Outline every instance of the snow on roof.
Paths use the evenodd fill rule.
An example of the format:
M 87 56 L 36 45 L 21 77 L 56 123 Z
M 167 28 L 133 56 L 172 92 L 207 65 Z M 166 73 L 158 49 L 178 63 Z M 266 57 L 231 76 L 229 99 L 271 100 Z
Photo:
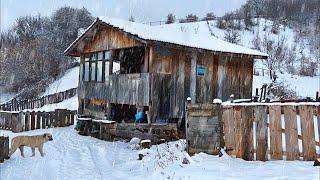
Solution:
M 128 33 L 135 35 L 144 40 L 151 40 L 165 42 L 196 48 L 204 49 L 219 52 L 226 52 L 231 53 L 246 54 L 250 55 L 267 57 L 268 55 L 265 53 L 238 45 L 230 43 L 213 36 L 209 33 L 205 33 L 201 31 L 199 31 L 199 27 L 188 26 L 189 23 L 169 25 L 156 26 L 152 26 L 139 23 L 122 20 L 113 18 L 105 17 L 98 17 L 101 21 L 112 26 L 117 27 Z M 80 38 L 82 35 L 72 43 L 65 52 L 68 51 Z M 89 30 L 96 22 L 95 21 L 85 32 Z

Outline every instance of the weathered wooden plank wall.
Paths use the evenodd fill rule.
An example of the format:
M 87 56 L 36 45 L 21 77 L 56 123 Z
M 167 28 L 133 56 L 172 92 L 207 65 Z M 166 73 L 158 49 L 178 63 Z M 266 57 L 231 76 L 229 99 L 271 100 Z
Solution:
M 226 56 L 218 56 L 218 61 L 217 82 L 217 97 L 223 100 L 229 99 L 230 95 L 234 93 L 234 98 L 239 99 L 239 98 L 243 99 L 247 98 L 251 99 L 252 93 L 253 65 L 253 59 L 246 56 L 242 57 L 244 58 L 239 58 L 230 56 L 226 57 Z
M 120 33 L 118 28 L 114 28 L 110 26 L 104 26 L 103 28 L 97 29 L 94 33 L 93 39 L 90 39 L 90 43 L 87 43 L 86 46 L 82 46 L 83 49 L 81 51 L 83 54 L 88 53 L 107 50 L 110 49 L 129 48 L 127 47 L 143 46 L 144 44 L 138 40 L 133 38 L 132 37 L 127 35 L 127 33 L 121 32 Z

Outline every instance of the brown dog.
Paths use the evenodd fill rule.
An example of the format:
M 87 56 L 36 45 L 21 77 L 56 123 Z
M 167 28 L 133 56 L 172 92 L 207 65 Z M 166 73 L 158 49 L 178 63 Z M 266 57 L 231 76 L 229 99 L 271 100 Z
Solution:
M 19 147 L 21 154 L 21 156 L 24 157 L 24 153 L 23 150 L 24 146 L 26 146 L 31 147 L 32 151 L 32 157 L 35 156 L 35 148 L 39 148 L 38 149 L 42 157 L 45 155 L 43 151 L 43 144 L 49 141 L 52 141 L 53 139 L 51 134 L 49 133 L 44 133 L 43 135 L 29 136 L 18 136 L 13 138 L 11 142 L 11 147 L 9 155 L 9 158 Z

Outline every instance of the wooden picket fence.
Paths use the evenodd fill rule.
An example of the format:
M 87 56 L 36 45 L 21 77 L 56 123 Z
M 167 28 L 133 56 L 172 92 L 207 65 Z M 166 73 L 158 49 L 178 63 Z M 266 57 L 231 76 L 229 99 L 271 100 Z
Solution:
M 52 94 L 44 96 L 34 99 L 27 99 L 21 100 L 13 99 L 5 103 L 0 105 L 0 110 L 5 111 L 20 111 L 26 109 L 30 109 L 39 108 L 45 105 L 49 104 L 53 104 L 58 103 L 75 96 L 77 93 L 77 88 L 73 88 L 65 91 Z
M 264 105 L 256 105 L 252 104 L 242 105 L 241 104 L 235 105 L 224 105 L 223 108 L 222 120 L 224 125 L 223 129 L 225 145 L 228 153 L 233 156 L 247 160 L 259 160 L 263 161 L 270 160 L 304 160 L 308 161 L 313 160 L 320 156 L 317 152 L 319 153 L 320 143 L 319 144 L 320 128 L 320 106 L 316 105 L 283 104 L 279 105 L 268 104 Z
M 9 153 L 9 137 L 5 136 L 7 137 L 3 136 L 0 136 L 0 163 L 3 163 L 6 158 L 7 160 Z
M 49 112 L 40 112 L 42 111 L 34 112 L 36 111 L 28 112 L 30 111 L 24 112 L 16 112 L 4 111 L 0 111 L 0 129 L 6 130 L 10 130 L 14 132 L 19 132 L 32 130 L 39 129 L 44 129 L 54 127 L 63 127 L 71 125 L 75 124 L 74 123 L 75 116 L 78 112 L 65 109 L 56 109 L 55 111 Z

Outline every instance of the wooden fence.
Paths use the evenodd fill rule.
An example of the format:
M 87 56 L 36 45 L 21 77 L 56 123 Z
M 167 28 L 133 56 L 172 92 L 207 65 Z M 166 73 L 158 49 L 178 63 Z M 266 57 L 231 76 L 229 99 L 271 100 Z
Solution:
M 224 146 L 230 155 L 247 160 L 259 160 L 263 161 L 270 160 L 307 160 L 305 161 L 315 160 L 315 158 L 320 157 L 320 145 L 319 141 L 320 131 L 320 106 L 317 105 L 293 103 L 263 104 L 259 103 L 259 105 L 253 104 L 238 104 L 222 105 L 222 112 L 223 132 L 224 140 Z M 197 143 L 193 146 L 200 146 L 202 145 Z M 198 124 L 198 129 L 203 131 Z M 187 116 L 189 122 L 191 118 Z M 205 117 L 204 115 L 200 115 L 201 117 Z M 205 114 L 205 111 L 201 112 Z M 205 130 L 210 131 L 210 129 Z
M 0 163 L 4 162 L 4 160 L 8 158 L 9 152 L 9 137 L 0 136 Z
M 45 105 L 49 104 L 53 104 L 58 103 L 75 96 L 77 93 L 77 88 L 73 88 L 65 91 L 52 94 L 44 96 L 34 99 L 29 99 L 21 100 L 13 99 L 10 101 L 0 105 L 0 110 L 7 111 L 20 111 L 26 109 L 30 109 L 39 108 Z
M 54 127 L 63 127 L 71 125 L 75 124 L 74 123 L 74 116 L 76 115 L 76 111 L 72 111 L 64 109 L 56 109 L 55 111 L 49 112 L 40 112 L 42 111 L 34 112 L 36 111 L 28 112 L 14 112 L 0 111 L 0 129 L 9 130 L 15 132 L 30 131 L 28 130 L 42 129 Z

